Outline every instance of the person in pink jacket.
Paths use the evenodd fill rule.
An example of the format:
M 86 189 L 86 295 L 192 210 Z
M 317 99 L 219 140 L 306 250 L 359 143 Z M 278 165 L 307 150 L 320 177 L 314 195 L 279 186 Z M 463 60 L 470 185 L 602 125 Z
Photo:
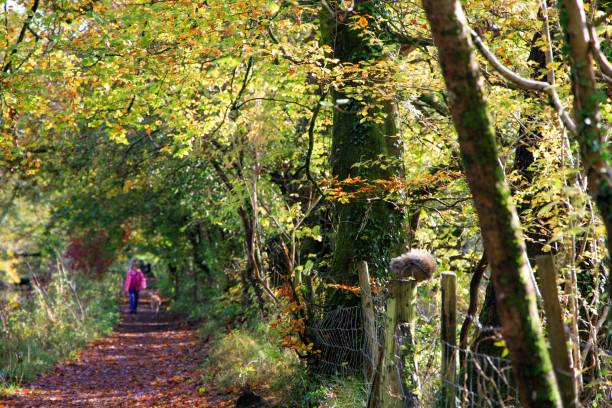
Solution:
M 146 280 L 142 271 L 138 266 L 138 260 L 132 260 L 130 268 L 128 270 L 124 286 L 124 291 L 129 297 L 129 303 L 130 313 L 135 314 L 138 306 L 139 291 L 146 288 Z

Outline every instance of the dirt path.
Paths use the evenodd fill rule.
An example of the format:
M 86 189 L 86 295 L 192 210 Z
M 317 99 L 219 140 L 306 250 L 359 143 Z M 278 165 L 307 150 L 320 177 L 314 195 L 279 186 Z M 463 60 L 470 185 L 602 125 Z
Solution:
M 122 309 L 122 322 L 113 335 L 91 344 L 79 355 L 77 360 L 58 363 L 55 369 L 39 377 L 26 388 L 19 389 L 11 399 L 0 399 L 0 406 L 13 407 L 223 407 L 232 406 L 229 400 L 220 395 L 198 395 L 200 386 L 198 366 L 206 352 L 206 346 L 201 344 L 195 330 L 176 318 L 163 312 L 157 314 L 145 305 L 140 306 L 138 316 L 128 314 Z

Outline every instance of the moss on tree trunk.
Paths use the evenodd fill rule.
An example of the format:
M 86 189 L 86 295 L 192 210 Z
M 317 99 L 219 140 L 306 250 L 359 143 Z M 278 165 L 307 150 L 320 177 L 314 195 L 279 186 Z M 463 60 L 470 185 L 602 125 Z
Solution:
M 576 138 L 580 146 L 580 156 L 587 179 L 588 190 L 596 203 L 606 228 L 608 254 L 612 257 L 612 241 L 610 237 L 612 233 L 612 172 L 610 143 L 604 139 L 603 126 L 599 109 L 600 102 L 607 99 L 606 94 L 601 90 L 597 90 L 593 60 L 593 51 L 582 0 L 562 0 L 561 5 L 560 21 L 565 33 L 567 45 L 564 49 L 568 51 L 571 62 L 571 70 L 574 96 L 573 109 L 577 130 Z M 612 299 L 612 280 L 608 279 L 608 297 Z M 612 308 L 608 318 L 608 330 L 612 333 Z
M 491 268 L 496 297 L 496 302 L 506 346 L 509 350 L 514 373 L 519 389 L 522 404 L 526 407 L 561 407 L 560 397 L 537 311 L 533 286 L 529 278 L 528 261 L 515 207 L 511 202 L 509 189 L 505 182 L 503 172 L 498 160 L 495 137 L 482 91 L 482 83 L 464 15 L 458 0 L 424 0 L 424 6 L 439 53 L 439 58 L 448 91 L 451 111 L 458 135 L 465 171 L 479 218 L 485 250 Z
M 388 179 L 401 173 L 400 166 L 389 161 L 400 162 L 400 150 L 397 134 L 397 114 L 393 100 L 384 100 L 375 94 L 376 81 L 391 80 L 390 76 L 369 80 L 364 84 L 357 82 L 363 76 L 347 70 L 343 80 L 332 95 L 334 104 L 331 159 L 332 173 L 339 181 L 358 176 L 365 180 Z M 402 237 L 402 212 L 391 204 L 366 194 L 360 194 L 359 198 L 344 203 L 336 203 L 334 218 L 335 227 L 333 255 L 329 276 L 336 282 L 354 285 L 358 284 L 355 262 L 361 260 L 367 261 L 374 276 L 385 273 L 390 251 L 396 248 Z M 356 19 L 374 17 L 383 3 L 378 1 L 356 1 L 351 11 L 343 10 L 337 2 L 329 2 L 336 12 L 333 17 L 325 7 L 321 14 L 322 35 L 324 41 L 332 47 L 334 57 L 344 66 L 355 66 L 364 71 L 369 64 L 384 60 L 381 46 L 371 44 L 364 27 L 355 23 Z M 368 112 L 364 114 L 363 107 L 368 107 Z M 355 165 L 359 163 L 367 163 L 367 165 Z

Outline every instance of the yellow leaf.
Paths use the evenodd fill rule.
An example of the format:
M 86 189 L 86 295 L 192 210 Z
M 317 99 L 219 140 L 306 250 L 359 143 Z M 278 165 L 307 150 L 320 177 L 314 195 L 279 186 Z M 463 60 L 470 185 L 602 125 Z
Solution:
M 116 125 L 111 128 L 110 127 L 109 135 L 111 139 L 112 140 L 117 143 L 126 145 L 129 144 L 127 137 L 126 138 L 127 133 L 126 129 L 121 125 L 120 124 L 116 124 Z

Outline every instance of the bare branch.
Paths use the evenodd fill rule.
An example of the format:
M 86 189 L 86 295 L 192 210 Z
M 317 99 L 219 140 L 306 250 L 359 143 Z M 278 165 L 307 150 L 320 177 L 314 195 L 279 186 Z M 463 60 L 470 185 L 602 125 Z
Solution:
M 555 74 L 554 70 L 550 64 L 552 64 L 554 60 L 553 53 L 552 37 L 550 32 L 549 17 L 548 13 L 547 0 L 542 0 L 540 6 L 542 11 L 543 27 L 543 32 L 545 39 L 546 37 L 547 45 L 545 52 L 545 54 L 547 69 L 547 78 L 550 85 L 555 85 Z
M 601 50 L 598 39 L 597 34 L 594 27 L 590 27 L 590 33 L 592 45 L 593 53 L 596 61 L 602 73 L 604 78 L 612 78 L 612 64 L 608 61 L 606 57 Z
M 30 26 L 30 25 L 26 23 L 27 30 L 35 37 L 35 38 L 37 42 L 40 38 L 39 34 L 34 31 Z
M 311 107 L 296 101 L 289 100 L 272 97 L 254 97 L 242 101 L 242 102 L 234 105 L 234 109 L 239 109 L 250 102 L 255 101 L 261 100 L 266 101 L 279 102 L 287 104 L 291 104 L 296 105 L 309 110 L 310 111 L 314 111 Z
M 582 359 L 585 360 L 588 354 L 595 343 L 598 334 L 605 321 L 609 311 L 609 307 L 607 304 L 603 309 L 598 320 L 595 325 L 592 325 L 591 332 L 582 352 Z
M 328 1 L 322 0 L 322 3 L 323 5 L 327 10 L 330 14 L 331 16 L 335 17 L 336 15 L 335 11 L 333 10 L 327 2 Z
M 26 32 L 29 28 L 29 23 L 33 18 L 39 6 L 40 2 L 39 0 L 35 0 L 21 29 L 18 37 L 10 53 L 7 57 L 8 60 L 3 67 L 2 70 L 5 74 L 11 70 L 12 62 L 12 57 L 17 53 L 18 45 L 25 39 Z
M 477 49 L 486 60 L 507 80 L 513 83 L 519 88 L 524 90 L 545 92 L 551 99 L 552 103 L 564 125 L 574 134 L 576 134 L 576 126 L 573 120 L 567 112 L 560 99 L 558 94 L 553 86 L 546 82 L 538 81 L 522 77 L 502 64 L 492 52 L 488 48 L 474 30 L 470 29 L 471 36 Z
M 604 82 L 608 84 L 612 85 L 612 77 L 609 77 L 604 74 L 601 72 L 599 72 L 599 75 Z

